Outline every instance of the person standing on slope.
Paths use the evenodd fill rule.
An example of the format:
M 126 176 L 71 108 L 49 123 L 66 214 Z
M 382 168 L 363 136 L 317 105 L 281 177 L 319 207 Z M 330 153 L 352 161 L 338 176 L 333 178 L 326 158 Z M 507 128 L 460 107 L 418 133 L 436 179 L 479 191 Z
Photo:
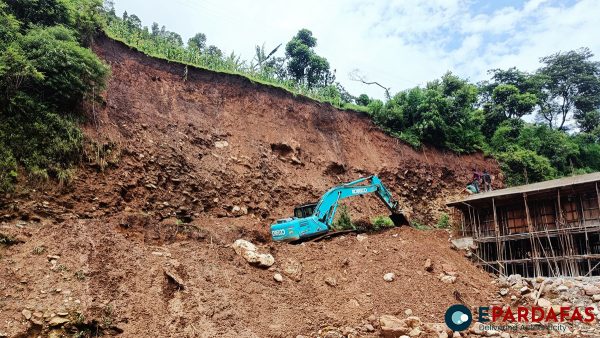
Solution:
M 492 180 L 490 175 L 487 170 L 485 168 L 482 176 L 482 180 L 484 191 L 489 192 L 487 191 L 492 191 Z
M 480 192 L 480 188 L 479 183 L 481 179 L 481 173 L 475 168 L 473 168 L 473 174 L 471 182 L 473 183 L 471 183 L 475 188 L 475 193 L 479 193 Z

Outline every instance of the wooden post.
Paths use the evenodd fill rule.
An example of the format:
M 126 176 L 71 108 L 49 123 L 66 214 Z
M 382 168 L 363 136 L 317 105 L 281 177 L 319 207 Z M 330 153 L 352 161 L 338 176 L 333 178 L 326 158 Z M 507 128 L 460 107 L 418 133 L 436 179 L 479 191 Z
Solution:
M 598 210 L 598 219 L 600 222 L 600 192 L 598 188 L 598 184 L 599 183 L 595 182 L 595 186 L 597 195 Z
M 492 198 L 492 202 L 494 222 L 496 238 L 497 254 L 497 261 L 500 272 L 503 276 L 505 274 L 505 270 L 504 263 L 499 262 L 504 259 L 504 252 L 503 248 L 504 246 L 504 242 L 503 240 L 501 244 L 500 242 L 500 231 L 497 219 L 497 215 L 495 203 L 495 198 Z
M 528 230 L 530 234 L 530 240 L 532 251 L 532 261 L 534 265 L 535 273 L 535 277 L 540 276 L 541 272 L 539 264 L 539 254 L 538 254 L 534 236 L 535 236 L 533 227 L 531 221 L 527 200 L 527 194 L 523 192 L 524 203 L 526 214 Z
M 579 193 L 579 198 L 581 209 L 582 223 L 584 228 L 585 236 L 586 251 L 586 255 L 590 255 L 590 250 L 589 241 L 586 222 L 585 216 L 585 212 L 583 204 L 583 200 L 581 196 L 581 193 Z M 588 272 L 592 269 L 591 264 L 589 257 L 587 258 Z

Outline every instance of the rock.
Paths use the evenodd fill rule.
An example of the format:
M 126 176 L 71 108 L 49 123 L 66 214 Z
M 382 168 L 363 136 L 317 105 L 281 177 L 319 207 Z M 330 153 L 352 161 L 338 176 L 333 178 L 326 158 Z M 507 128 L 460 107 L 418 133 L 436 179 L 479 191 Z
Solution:
M 484 335 L 488 337 L 499 336 L 500 334 L 500 332 L 496 330 L 488 330 L 484 332 L 486 334 Z
M 500 288 L 499 294 L 502 296 L 506 296 L 508 294 L 509 290 L 505 288 L 501 289 Z
M 270 254 L 261 254 L 257 252 L 257 247 L 250 242 L 242 239 L 239 239 L 234 242 L 233 247 L 236 253 L 245 259 L 249 263 L 263 268 L 267 268 L 271 266 L 275 263 L 274 257 Z
M 175 270 L 168 268 L 163 268 L 163 271 L 168 280 L 177 286 L 178 289 L 181 290 L 185 289 L 185 286 L 183 280 L 178 274 Z
M 593 295 L 592 298 L 593 301 L 598 302 L 600 301 L 600 294 L 595 294 L 597 295 Z
M 461 336 L 460 332 L 454 332 L 452 336 L 454 338 L 461 338 Z
M 600 289 L 594 286 L 590 285 L 587 285 L 583 287 L 583 292 L 584 290 L 585 295 L 592 296 L 596 294 L 600 294 Z
M 32 316 L 32 312 L 29 310 L 26 309 L 22 310 L 22 314 L 24 318 L 25 317 L 26 320 L 30 320 Z
M 527 286 L 523 286 L 520 290 L 520 292 L 522 295 L 530 292 L 530 290 Z
M 69 322 L 70 321 L 69 319 L 57 316 L 53 317 L 49 320 L 48 324 L 50 327 L 61 326 Z
M 387 282 L 392 282 L 395 278 L 395 274 L 390 272 L 391 273 L 386 273 L 383 277 L 383 279 Z
M 472 237 L 463 237 L 465 238 L 453 239 L 451 241 L 453 250 L 454 249 L 459 250 L 463 250 L 470 249 L 473 245 L 474 247 L 474 242 Z
M 219 148 L 224 148 L 228 146 L 229 145 L 227 141 L 216 141 L 214 145 L 215 147 L 221 149 Z
M 521 275 L 517 274 L 513 274 L 515 275 L 510 275 L 507 279 L 507 280 L 511 285 L 520 284 L 521 284 L 522 280 L 522 279 Z
M 423 323 L 423 328 L 425 332 L 434 333 L 441 335 L 442 333 L 446 333 L 447 328 L 445 324 L 446 323 Z
M 302 164 L 302 163 L 294 154 L 290 159 L 291 163 L 294 164 L 298 165 Z
M 405 315 L 410 316 L 414 313 L 413 312 L 411 309 L 408 309 L 404 311 Z
M 325 283 L 332 287 L 336 287 L 337 286 L 337 282 L 335 278 L 330 276 L 325 278 Z
M 442 264 L 442 269 L 444 273 L 450 276 L 457 276 L 458 274 L 458 273 L 453 265 L 447 264 Z
M 411 337 L 417 337 L 421 334 L 421 330 L 417 327 L 413 329 L 409 332 L 408 336 Z
M 569 288 L 565 285 L 560 285 L 554 289 L 558 292 L 564 292 L 568 290 Z
M 420 326 L 422 322 L 421 321 L 419 317 L 413 316 L 411 316 L 403 320 L 406 325 L 411 328 L 416 328 Z
M 449 337 L 447 332 L 443 331 L 444 332 L 440 332 L 439 331 L 438 336 L 437 338 L 447 338 Z
M 501 334 L 500 332 L 500 337 L 503 338 L 511 338 L 510 334 L 506 332 L 502 332 Z
M 363 330 L 367 332 L 371 332 L 375 331 L 375 327 L 374 329 L 373 325 L 369 324 L 365 324 L 363 327 Z
M 445 283 L 450 284 L 454 283 L 456 281 L 456 277 L 454 276 L 446 275 L 442 275 L 444 276 L 440 277 L 440 280 Z
M 48 261 L 56 260 L 60 259 L 60 256 L 56 255 L 48 255 L 47 257 Z
M 359 234 L 356 237 L 357 241 L 361 242 L 367 239 L 368 238 L 367 235 Z
M 408 333 L 411 329 L 406 326 L 405 322 L 392 315 L 383 315 L 379 317 L 379 322 L 381 330 L 381 335 L 386 338 L 397 338 Z
M 539 298 L 537 303 L 538 305 L 539 306 L 545 309 L 551 307 L 552 305 L 552 303 L 548 300 L 544 298 Z
M 283 265 L 283 273 L 293 280 L 297 282 L 301 280 L 302 274 L 302 265 L 300 262 L 293 259 L 287 259 Z
M 232 207 L 232 214 L 235 216 L 239 216 L 246 215 L 248 214 L 248 210 L 247 207 L 243 206 L 241 206 L 241 207 L 236 205 Z
M 273 279 L 278 282 L 281 283 L 283 281 L 283 277 L 280 273 L 276 273 L 273 275 Z
M 432 259 L 426 259 L 424 266 L 425 270 L 428 272 L 432 272 L 433 270 L 433 264 L 431 260 Z

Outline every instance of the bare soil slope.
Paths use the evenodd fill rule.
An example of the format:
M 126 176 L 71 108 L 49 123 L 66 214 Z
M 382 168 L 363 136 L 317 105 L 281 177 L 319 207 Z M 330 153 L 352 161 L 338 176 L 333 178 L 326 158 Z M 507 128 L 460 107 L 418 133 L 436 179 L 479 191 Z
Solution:
M 42 329 L 35 322 L 37 314 L 47 318 L 68 317 L 73 330 L 128 337 L 236 336 L 259 337 L 315 334 L 326 325 L 351 328 L 363 335 L 377 335 L 361 329 L 371 315 L 402 314 L 408 308 L 425 320 L 441 323 L 444 310 L 459 299 L 476 306 L 491 301 L 490 277 L 449 248 L 446 231 L 421 231 L 406 227 L 371 235 L 359 242 L 354 235 L 295 246 L 269 242 L 268 225 L 275 219 L 290 215 L 295 204 L 316 201 L 329 186 L 377 173 L 400 201 L 406 214 L 423 224 L 435 224 L 447 199 L 461 193 L 472 167 L 486 168 L 499 178 L 498 165 L 478 154 L 461 157 L 431 149 L 416 151 L 379 131 L 366 116 L 295 97 L 280 89 L 254 84 L 244 78 L 195 69 L 147 57 L 105 37 L 95 45 L 95 51 L 113 68 L 104 106 L 90 106 L 86 134 L 98 143 L 87 147 L 88 161 L 69 188 L 50 186 L 40 190 L 24 189 L 0 201 L 0 231 L 23 242 L 0 248 L 0 331 L 9 335 L 36 336 Z M 229 244 L 239 237 L 251 240 L 276 257 L 275 270 L 284 273 L 283 283 L 275 282 L 272 271 L 252 267 L 234 253 Z M 352 216 L 366 219 L 387 213 L 375 197 L 365 197 L 349 203 Z M 451 264 L 460 275 L 454 285 L 440 282 L 441 263 Z M 428 257 L 434 262 L 434 272 L 426 272 L 422 265 Z M 398 278 L 389 284 L 381 276 L 392 271 Z M 45 323 L 42 334 L 50 334 Z

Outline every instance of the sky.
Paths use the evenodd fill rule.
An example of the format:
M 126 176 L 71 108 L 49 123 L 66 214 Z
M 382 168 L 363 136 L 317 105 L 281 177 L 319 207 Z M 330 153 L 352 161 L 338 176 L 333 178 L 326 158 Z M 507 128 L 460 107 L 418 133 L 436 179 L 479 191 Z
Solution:
M 181 35 L 184 41 L 200 31 L 206 34 L 208 44 L 214 44 L 227 54 L 234 52 L 249 60 L 253 59 L 255 46 L 264 44 L 267 51 L 283 43 L 277 55 L 283 57 L 285 44 L 302 28 L 310 29 L 317 40 L 316 53 L 328 59 L 338 81 L 353 95 L 365 93 L 372 97 L 384 98 L 383 89 L 351 80 L 350 72 L 356 72 L 369 81 L 377 81 L 390 88 L 392 93 L 417 86 L 422 86 L 449 71 L 475 82 L 488 79 L 488 69 L 516 67 L 526 71 L 533 71 L 540 66 L 539 57 L 588 46 L 595 55 L 594 59 L 600 60 L 600 0 L 594 0 L 486 0 L 306 0 L 298 1 L 264 0 L 181 0 L 162 1 L 152 0 L 114 0 L 118 16 L 124 11 L 138 16 L 147 27 L 156 22 Z

